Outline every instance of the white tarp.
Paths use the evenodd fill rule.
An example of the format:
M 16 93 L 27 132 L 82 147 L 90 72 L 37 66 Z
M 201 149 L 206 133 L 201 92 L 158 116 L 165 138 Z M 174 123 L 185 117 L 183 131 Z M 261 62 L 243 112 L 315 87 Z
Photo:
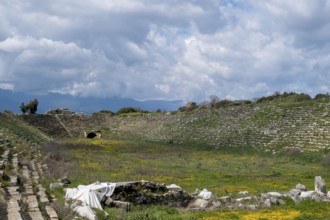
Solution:
M 76 188 L 65 188 L 66 193 L 65 198 L 66 201 L 72 200 L 71 208 L 73 208 L 78 214 L 91 220 L 97 220 L 97 217 L 93 211 L 92 208 L 103 210 L 102 206 L 100 202 L 104 196 L 111 196 L 116 186 L 116 183 L 101 183 L 97 182 L 86 186 L 84 185 L 80 185 Z
M 100 200 L 105 196 L 109 197 L 110 196 L 112 195 L 116 186 L 116 183 L 98 183 L 98 182 L 86 186 L 84 185 L 80 185 L 76 188 L 79 190 L 85 189 L 89 189 L 95 191 Z
M 181 189 L 181 187 L 175 184 L 169 184 L 171 185 L 167 185 L 166 188 L 169 189 Z

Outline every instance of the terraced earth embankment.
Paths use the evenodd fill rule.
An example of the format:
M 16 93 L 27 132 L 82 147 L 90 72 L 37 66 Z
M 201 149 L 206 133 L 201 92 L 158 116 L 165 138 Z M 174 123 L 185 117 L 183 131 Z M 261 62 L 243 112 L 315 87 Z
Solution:
M 57 213 L 52 206 L 52 196 L 46 193 L 46 190 L 40 182 L 40 180 L 44 174 L 44 169 L 41 165 L 41 156 L 39 150 L 39 143 L 52 140 L 44 134 L 14 117 L 13 115 L 1 113 L 0 116 L 0 200 L 0 219 L 14 220 L 27 219 L 31 220 L 58 219 Z
M 163 113 L 136 113 L 112 116 L 113 115 L 97 113 L 90 116 L 73 114 L 63 114 L 57 116 L 65 127 L 65 129 L 57 122 L 46 124 L 39 121 L 53 121 L 55 116 L 49 115 L 23 116 L 23 119 L 32 125 L 53 136 L 62 137 L 68 136 L 66 130 L 67 129 L 75 136 L 82 136 L 84 130 L 98 129 L 102 131 L 104 135 L 114 135 L 129 138 L 134 138 L 153 141 L 158 141 L 172 143 L 201 144 L 213 146 L 217 148 L 228 147 L 251 147 L 263 151 L 271 151 L 276 152 L 281 149 L 286 148 L 297 148 L 310 151 L 318 151 L 324 149 L 330 149 L 330 102 L 327 98 L 323 100 L 312 100 L 297 102 L 273 102 L 257 104 L 248 104 L 223 108 L 213 109 L 207 108 L 197 109 L 189 112 Z

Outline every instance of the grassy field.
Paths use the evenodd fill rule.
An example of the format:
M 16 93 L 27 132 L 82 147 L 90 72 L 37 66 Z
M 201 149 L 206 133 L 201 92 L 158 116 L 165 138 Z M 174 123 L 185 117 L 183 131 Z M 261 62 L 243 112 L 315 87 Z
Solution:
M 305 184 L 308 190 L 312 190 L 314 186 L 314 176 L 321 176 L 328 182 L 330 181 L 329 174 L 330 169 L 324 161 L 323 155 L 319 153 L 283 152 L 275 155 L 255 153 L 246 149 L 241 152 L 237 148 L 235 153 L 227 149 L 216 149 L 206 146 L 195 146 L 175 145 L 118 139 L 103 139 L 99 140 L 77 139 L 69 139 L 61 143 L 49 143 L 43 146 L 43 151 L 48 157 L 46 158 L 52 175 L 46 184 L 64 175 L 68 176 L 72 181 L 74 186 L 81 184 L 88 184 L 98 181 L 116 182 L 121 181 L 143 180 L 154 181 L 169 184 L 174 183 L 191 193 L 197 188 L 211 190 L 216 196 L 229 195 L 236 196 L 239 191 L 245 190 L 255 194 L 272 191 L 284 191 L 294 188 L 297 183 Z M 127 213 L 114 209 L 106 209 L 114 219 L 231 219 L 329 219 L 330 203 L 320 203 L 305 201 L 297 205 L 288 200 L 286 205 L 266 210 L 254 212 L 236 211 L 224 211 L 181 213 L 174 208 L 162 207 L 134 207 L 132 211 Z M 57 195 L 61 201 L 64 192 L 57 191 Z

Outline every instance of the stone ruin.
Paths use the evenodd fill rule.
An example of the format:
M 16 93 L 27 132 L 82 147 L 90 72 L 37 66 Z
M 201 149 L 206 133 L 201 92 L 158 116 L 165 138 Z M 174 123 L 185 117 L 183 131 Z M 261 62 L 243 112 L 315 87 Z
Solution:
M 194 198 L 190 194 L 182 189 L 178 186 L 174 184 L 167 186 L 163 184 L 153 182 L 143 181 L 125 182 L 117 183 L 115 189 L 113 193 L 110 197 L 105 197 L 102 201 L 106 206 L 113 207 L 121 207 L 129 211 L 130 204 L 139 205 L 164 205 L 174 207 L 187 207 Z
M 326 185 L 324 180 L 319 176 L 315 176 L 315 189 L 308 192 L 305 185 L 298 183 L 295 188 L 285 192 L 269 192 L 258 195 L 253 195 L 246 191 L 240 191 L 236 197 L 231 195 L 219 197 L 217 197 L 211 192 L 206 189 L 200 190 L 196 189 L 195 193 L 188 193 L 180 187 L 174 184 L 168 185 L 153 182 L 145 181 L 122 182 L 116 183 L 113 192 L 110 196 L 104 196 L 100 202 L 104 208 L 104 206 L 121 208 L 126 211 L 129 211 L 132 205 L 162 205 L 179 208 L 184 211 L 199 211 L 222 210 L 248 210 L 253 211 L 268 208 L 279 205 L 285 205 L 285 198 L 291 199 L 297 204 L 303 200 L 312 200 L 320 202 L 330 202 L 330 192 L 326 192 Z
M 208 198 L 202 198 L 200 193 L 196 196 L 194 198 L 187 208 L 189 210 L 237 210 L 241 209 L 248 210 L 257 210 L 271 208 L 269 207 L 280 205 L 285 205 L 285 198 L 291 199 L 297 204 L 304 200 L 313 200 L 319 202 L 330 202 L 330 190 L 328 193 L 326 190 L 326 184 L 324 180 L 319 176 L 315 176 L 315 186 L 314 190 L 307 191 L 306 186 L 300 183 L 297 184 L 295 188 L 285 192 L 271 192 L 263 193 L 260 195 L 250 195 L 250 193 L 246 191 L 242 191 L 238 193 L 239 198 L 235 198 L 231 196 L 223 196 L 218 198 L 212 195 Z

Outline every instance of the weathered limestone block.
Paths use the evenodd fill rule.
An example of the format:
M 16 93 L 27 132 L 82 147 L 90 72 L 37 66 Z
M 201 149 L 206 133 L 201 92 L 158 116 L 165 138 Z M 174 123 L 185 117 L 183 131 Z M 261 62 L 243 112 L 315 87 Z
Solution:
M 313 195 L 318 194 L 314 191 L 305 191 L 307 192 L 302 192 L 300 193 L 300 197 L 303 199 L 311 199 Z
M 109 207 L 114 207 L 119 208 L 125 211 L 129 211 L 131 206 L 131 203 L 127 202 L 119 201 L 115 201 L 113 200 L 109 197 L 108 197 L 105 202 L 105 204 Z
M 50 218 L 50 220 L 58 220 L 58 216 L 56 212 L 53 207 L 49 206 L 45 206 L 45 209 L 47 213 Z
M 253 196 L 247 196 L 249 197 L 238 198 L 237 197 L 236 202 L 241 203 L 255 201 L 257 201 L 257 198 Z
M 302 191 L 306 191 L 307 190 L 305 185 L 299 183 L 296 185 L 296 189 Z
M 315 191 L 320 194 L 326 195 L 327 193 L 326 188 L 326 184 L 324 180 L 321 176 L 316 176 L 315 179 Z
M 241 191 L 237 193 L 239 194 L 237 195 L 248 196 L 249 194 L 249 192 L 247 191 Z
M 16 176 L 10 176 L 10 180 L 9 185 L 12 186 L 16 186 L 17 185 L 18 177 Z
M 25 196 L 33 195 L 34 193 L 32 184 L 24 184 L 24 189 L 25 189 L 23 193 Z
M 15 212 L 19 212 L 20 210 L 19 203 L 18 205 L 18 200 L 14 199 L 10 199 L 7 204 L 7 212 L 10 213 Z
M 278 198 L 283 198 L 283 194 L 282 194 L 278 192 L 269 192 L 261 194 L 261 199 L 265 199 L 273 197 Z
M 44 219 L 40 211 L 32 211 L 30 212 L 27 213 L 30 215 L 31 220 L 44 220 Z
M 22 218 L 19 212 L 12 212 L 8 213 L 8 220 L 22 220 Z
M 301 191 L 297 189 L 293 189 L 291 190 L 285 195 L 289 197 L 297 204 L 301 201 L 301 196 L 300 198 Z
M 34 211 L 39 210 L 37 198 L 35 195 L 31 195 L 32 196 L 28 196 L 26 199 L 26 204 L 27 202 L 28 206 L 29 211 Z
M 267 198 L 264 202 L 265 207 L 270 207 L 276 205 L 281 205 L 285 204 L 284 200 L 274 197 L 269 197 L 271 198 Z
M 258 206 L 256 205 L 247 205 L 245 208 L 250 211 L 256 211 L 258 208 Z
M 211 202 L 207 200 L 199 198 L 195 200 L 190 204 L 189 204 L 188 208 L 193 209 L 204 209 L 208 207 L 208 205 L 209 207 Z
M 18 188 L 20 187 L 14 186 L 9 186 L 11 187 L 7 187 L 7 190 L 10 198 L 11 198 L 19 200 L 21 196 L 19 192 L 18 193 Z
M 225 203 L 231 203 L 232 201 L 232 197 L 230 196 L 222 196 L 221 198 L 220 196 L 220 201 L 224 202 Z

